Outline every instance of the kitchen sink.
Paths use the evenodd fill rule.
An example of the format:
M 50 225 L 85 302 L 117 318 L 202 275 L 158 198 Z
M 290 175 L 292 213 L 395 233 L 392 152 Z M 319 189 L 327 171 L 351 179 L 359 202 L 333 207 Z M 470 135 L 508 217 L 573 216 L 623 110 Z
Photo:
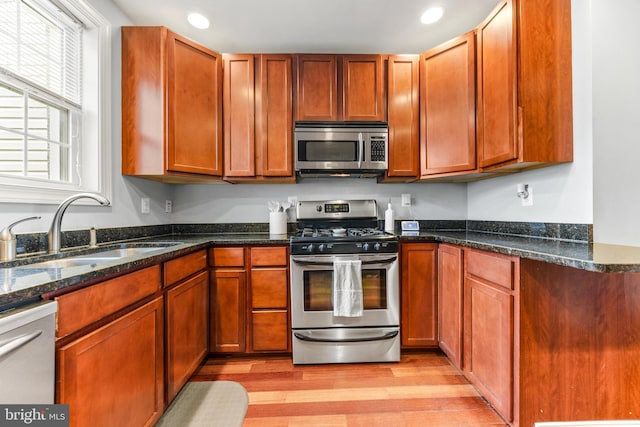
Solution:
M 168 247 L 180 244 L 180 242 L 164 242 L 160 243 L 142 244 L 137 243 L 131 244 L 123 244 L 116 248 L 105 248 L 91 253 L 79 255 L 70 255 L 44 261 L 29 264 L 25 264 L 15 267 L 18 269 L 55 269 L 75 267 L 109 262 L 163 250 Z

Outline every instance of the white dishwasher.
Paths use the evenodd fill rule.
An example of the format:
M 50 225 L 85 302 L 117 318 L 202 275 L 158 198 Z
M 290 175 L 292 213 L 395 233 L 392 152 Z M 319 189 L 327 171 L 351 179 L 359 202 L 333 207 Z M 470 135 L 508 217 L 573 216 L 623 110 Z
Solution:
M 55 314 L 57 310 L 57 303 L 53 301 L 45 301 L 0 313 L 0 404 L 52 404 L 54 400 L 55 372 Z

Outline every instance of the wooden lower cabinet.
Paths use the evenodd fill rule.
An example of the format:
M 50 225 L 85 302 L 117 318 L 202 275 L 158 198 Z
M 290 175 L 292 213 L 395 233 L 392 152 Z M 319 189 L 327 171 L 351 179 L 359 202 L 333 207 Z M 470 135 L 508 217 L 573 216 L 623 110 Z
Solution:
M 438 248 L 438 310 L 439 346 L 445 353 L 456 367 L 462 368 L 463 316 L 463 249 L 457 246 L 444 244 L 440 244 Z
M 465 251 L 464 258 L 465 271 L 464 276 L 464 373 L 506 421 L 512 421 L 514 412 L 514 383 L 517 372 L 515 368 L 517 319 L 516 315 L 519 285 L 519 258 L 470 249 Z
M 250 308 L 248 315 L 249 344 L 247 350 L 253 352 L 285 352 L 290 351 L 290 331 L 288 317 L 289 296 L 288 289 L 288 256 L 287 247 L 282 246 L 278 247 L 250 247 Z
M 211 273 L 210 282 L 210 305 L 211 309 L 210 348 L 211 352 L 245 352 L 245 306 L 246 274 L 244 270 L 216 270 Z
M 245 251 L 244 247 L 216 247 L 209 250 L 209 263 L 213 268 L 210 273 L 210 327 L 209 348 L 211 352 L 245 352 L 245 310 L 246 288 Z
M 208 353 L 209 286 L 208 273 L 203 271 L 192 278 L 168 290 L 165 297 L 166 311 L 166 370 L 167 374 L 166 383 L 166 393 L 167 403 L 171 402 Z
M 62 347 L 57 350 L 57 371 L 56 402 L 70 405 L 70 426 L 112 426 L 119 425 L 138 426 L 153 425 L 160 417 L 164 408 L 163 385 L 164 366 L 163 337 L 163 299 L 160 297 L 80 338 Z
M 211 272 L 210 292 L 211 306 L 210 351 L 223 353 L 284 352 L 290 351 L 290 338 L 288 268 L 288 246 L 239 246 L 237 247 L 218 247 L 210 249 L 210 264 L 213 268 Z
M 437 304 L 437 244 L 413 243 L 403 243 L 401 247 L 401 344 L 403 348 L 418 347 L 438 347 Z

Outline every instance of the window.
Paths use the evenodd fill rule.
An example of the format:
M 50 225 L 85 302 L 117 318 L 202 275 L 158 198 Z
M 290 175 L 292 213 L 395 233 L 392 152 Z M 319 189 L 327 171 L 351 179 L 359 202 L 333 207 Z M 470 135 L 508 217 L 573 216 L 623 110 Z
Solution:
M 110 174 L 111 170 L 109 149 L 110 69 L 109 26 L 103 18 L 81 0 L 0 0 L 0 202 L 57 203 L 67 196 L 80 191 L 94 191 L 110 197 Z

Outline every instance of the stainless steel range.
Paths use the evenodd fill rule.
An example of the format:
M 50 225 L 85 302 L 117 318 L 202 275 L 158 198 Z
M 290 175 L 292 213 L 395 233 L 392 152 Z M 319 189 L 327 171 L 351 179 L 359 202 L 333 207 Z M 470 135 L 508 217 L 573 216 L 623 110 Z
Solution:
M 375 200 L 333 200 L 329 201 L 299 201 L 296 208 L 299 231 L 291 240 L 291 311 L 293 364 L 380 362 L 400 361 L 398 241 L 395 236 L 377 228 L 377 205 Z

